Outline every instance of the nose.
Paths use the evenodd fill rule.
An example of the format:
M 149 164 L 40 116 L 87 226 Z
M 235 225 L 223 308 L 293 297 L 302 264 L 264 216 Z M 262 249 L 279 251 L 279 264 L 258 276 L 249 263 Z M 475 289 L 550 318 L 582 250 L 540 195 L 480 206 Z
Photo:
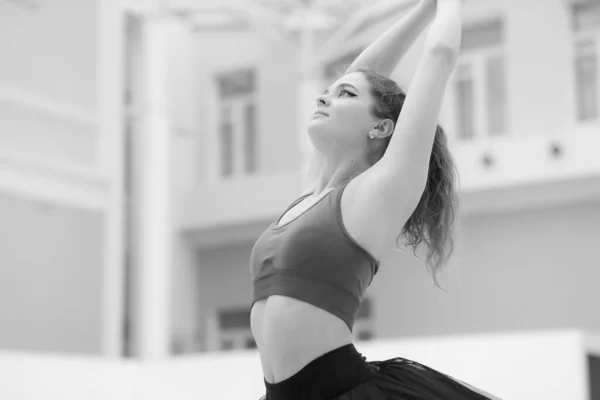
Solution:
M 329 101 L 325 95 L 321 95 L 317 97 L 317 106 L 327 106 L 329 105 Z

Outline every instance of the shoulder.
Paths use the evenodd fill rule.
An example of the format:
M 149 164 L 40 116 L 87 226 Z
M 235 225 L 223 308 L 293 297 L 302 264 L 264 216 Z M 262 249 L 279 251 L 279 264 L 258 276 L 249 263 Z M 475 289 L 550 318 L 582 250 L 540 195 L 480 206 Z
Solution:
M 372 255 L 375 259 L 379 260 L 390 250 L 394 247 L 396 240 L 408 218 L 413 210 L 405 205 L 405 201 L 389 191 L 390 184 L 385 177 L 377 173 L 376 169 L 371 168 L 350 182 L 342 193 L 340 203 L 342 221 L 348 234 L 362 247 Z

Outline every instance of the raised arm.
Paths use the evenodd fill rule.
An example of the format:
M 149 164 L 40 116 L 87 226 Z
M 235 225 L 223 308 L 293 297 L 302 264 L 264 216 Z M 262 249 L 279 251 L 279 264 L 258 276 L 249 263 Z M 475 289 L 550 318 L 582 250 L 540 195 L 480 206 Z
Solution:
M 427 35 L 423 54 L 410 84 L 404 104 L 388 147 L 380 162 L 375 165 L 378 174 L 386 175 L 390 194 L 397 193 L 396 199 L 402 198 L 408 208 L 415 207 L 426 184 L 429 164 L 437 125 L 447 83 L 456 63 L 461 41 L 461 0 L 438 0 L 436 15 Z
M 414 7 L 363 51 L 350 66 L 346 73 L 364 67 L 369 67 L 375 69 L 381 74 L 389 77 L 404 55 L 434 16 L 436 9 L 436 0 L 417 0 Z M 304 173 L 303 192 L 306 193 L 312 190 L 322 167 L 323 161 L 316 149 L 312 149 L 306 171 Z
M 348 68 L 347 73 L 365 67 L 369 67 L 374 69 L 381 74 L 389 77 L 407 51 L 435 15 L 436 5 L 436 0 L 418 0 L 413 8 L 365 49 Z

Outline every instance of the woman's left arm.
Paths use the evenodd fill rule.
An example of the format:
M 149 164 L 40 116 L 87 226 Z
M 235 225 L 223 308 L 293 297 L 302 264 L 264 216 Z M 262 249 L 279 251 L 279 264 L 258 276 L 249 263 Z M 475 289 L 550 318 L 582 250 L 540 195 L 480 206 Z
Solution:
M 383 157 L 373 168 L 389 179 L 389 191 L 398 193 L 398 196 L 411 198 L 411 206 L 416 205 L 426 184 L 430 158 L 440 112 L 447 84 L 458 57 L 461 41 L 461 0 L 438 0 L 436 16 L 430 28 L 425 42 L 424 51 L 408 90 L 406 98 L 389 144 Z
M 430 159 L 440 112 L 447 84 L 457 60 L 461 41 L 461 0 L 438 0 L 436 15 L 428 32 L 422 56 L 410 85 L 392 136 L 383 157 L 374 165 L 357 178 L 356 198 L 354 202 L 365 220 L 379 221 L 379 225 L 387 223 L 390 215 L 397 215 L 403 225 L 417 205 L 426 186 Z M 391 226 L 393 233 L 402 227 Z M 377 207 L 369 206 L 375 203 Z
M 404 55 L 435 15 L 436 7 L 436 0 L 418 0 L 415 6 L 405 15 L 364 50 L 349 67 L 347 73 L 363 67 L 369 67 L 374 69 L 379 73 L 385 76 L 389 77 L 392 73 Z

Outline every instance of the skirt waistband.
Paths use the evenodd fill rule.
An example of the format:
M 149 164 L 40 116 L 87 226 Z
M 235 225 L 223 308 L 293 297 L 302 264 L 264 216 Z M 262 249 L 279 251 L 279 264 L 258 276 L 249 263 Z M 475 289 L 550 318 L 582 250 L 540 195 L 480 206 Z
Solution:
M 270 383 L 264 380 L 268 400 L 297 400 L 304 399 L 323 400 L 333 398 L 353 388 L 376 374 L 375 369 L 366 362 L 366 358 L 359 353 L 354 344 L 351 343 L 333 350 L 313 360 L 294 375 L 280 382 Z

